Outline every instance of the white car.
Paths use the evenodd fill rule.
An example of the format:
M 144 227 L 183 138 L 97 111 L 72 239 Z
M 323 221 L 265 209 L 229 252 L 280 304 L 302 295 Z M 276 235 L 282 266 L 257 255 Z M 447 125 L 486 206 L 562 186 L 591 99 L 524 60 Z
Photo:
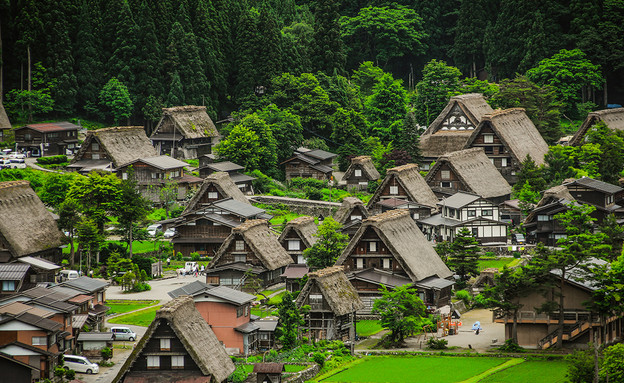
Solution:
M 176 230 L 174 228 L 170 228 L 166 230 L 163 235 L 165 239 L 166 238 L 169 239 L 174 237 L 176 233 Z
M 148 235 L 152 237 L 156 236 L 157 233 L 161 233 L 162 231 L 162 225 L 160 224 L 151 224 L 153 225 L 149 225 L 147 228 Z
M 113 327 L 112 326 L 111 331 L 114 335 L 114 340 L 119 341 L 135 341 L 137 338 L 137 334 L 129 328 L 127 327 Z
M 64 366 L 77 372 L 85 373 L 90 374 L 95 374 L 99 373 L 99 365 L 96 364 L 89 361 L 86 357 L 74 355 L 64 355 Z

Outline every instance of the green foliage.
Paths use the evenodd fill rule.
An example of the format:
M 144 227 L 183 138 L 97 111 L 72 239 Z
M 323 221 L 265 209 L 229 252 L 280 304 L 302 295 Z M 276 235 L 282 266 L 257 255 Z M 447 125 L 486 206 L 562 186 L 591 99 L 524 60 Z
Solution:
M 330 75 L 336 72 L 340 74 L 344 71 L 346 56 L 344 52 L 344 44 L 342 39 L 339 21 L 340 17 L 339 8 L 339 2 L 331 0 L 318 0 L 315 5 L 314 20 L 314 27 L 312 61 L 316 69 Z
M 371 96 L 366 99 L 364 112 L 370 125 L 372 134 L 378 137 L 385 143 L 390 141 L 399 134 L 402 125 L 402 121 L 406 114 L 407 110 L 407 93 L 400 81 L 394 79 L 391 74 L 385 73 L 373 87 L 373 92 Z
M 427 347 L 434 350 L 440 350 L 447 349 L 448 347 L 448 341 L 445 339 L 440 338 L 438 339 L 432 337 L 427 340 Z
M 325 362 L 325 354 L 320 352 L 316 352 L 313 354 L 313 358 L 314 362 L 318 364 L 321 368 L 324 366 Z
M 460 276 L 461 280 L 466 281 L 472 276 L 478 275 L 478 262 L 480 249 L 478 241 L 473 236 L 469 229 L 463 227 L 457 234 L 450 246 L 450 256 L 447 262 L 448 266 L 457 274 Z
M 501 351 L 513 353 L 520 353 L 525 351 L 523 347 L 519 346 L 513 339 L 507 339 L 503 345 L 497 348 Z
M 328 186 L 328 182 L 324 180 L 320 180 L 313 178 L 307 178 L 295 177 L 290 180 L 291 187 L 302 190 L 306 188 L 314 188 L 319 189 L 324 188 Z
M 107 347 L 106 347 L 101 350 L 101 355 L 104 360 L 108 360 L 112 358 L 113 354 L 113 350 L 111 348 Z
M 55 164 L 66 163 L 67 161 L 67 156 L 65 155 L 55 155 L 57 156 L 41 157 L 36 159 L 37 163 L 46 165 L 49 164 Z
M 54 102 L 51 93 L 54 86 L 54 81 L 48 78 L 46 71 L 41 62 L 37 62 L 32 73 L 32 89 L 13 89 L 6 94 L 6 98 L 4 105 L 8 114 L 16 121 L 23 121 L 32 122 L 33 117 L 39 117 L 48 113 L 53 110 Z
M 624 367 L 621 362 L 624 360 L 624 344 L 619 343 L 608 347 L 603 352 L 603 359 L 600 372 L 601 378 L 611 382 L 624 382 Z
M 326 217 L 318 228 L 317 233 L 314 234 L 318 239 L 314 245 L 304 250 L 303 255 L 306 260 L 306 264 L 313 269 L 322 269 L 334 265 L 336 261 L 348 243 L 348 236 L 339 232 L 341 224 L 337 222 L 331 217 Z
M 443 61 L 439 61 L 434 59 L 427 63 L 422 72 L 422 80 L 416 84 L 417 93 L 414 112 L 417 120 L 420 124 L 428 126 L 440 113 L 447 103 L 450 97 L 458 92 L 460 88 L 460 80 L 461 72 L 456 68 L 448 65 Z
M 285 350 L 291 349 L 296 346 L 298 340 L 299 328 L 305 324 L 304 320 L 301 316 L 299 311 L 296 306 L 293 298 L 290 292 L 286 291 L 282 298 L 282 302 L 278 306 L 278 315 L 279 319 L 277 328 L 276 329 L 276 335 Z
M 470 307 L 470 304 L 472 300 L 472 295 L 466 290 L 460 290 L 455 292 L 455 295 L 457 299 L 461 300 L 465 303 L 466 307 Z
M 387 290 L 385 286 L 382 285 L 380 290 L 382 297 L 374 301 L 372 312 L 381 316 L 381 326 L 391 331 L 390 339 L 393 344 L 400 344 L 408 336 L 412 335 L 415 331 L 420 318 L 425 314 L 425 305 L 418 296 L 416 291 L 409 285 L 398 287 L 391 291 Z
M 74 380 L 76 376 L 76 372 L 75 371 L 71 369 L 67 369 L 65 372 L 65 377 L 68 381 L 72 381 Z
M 126 85 L 120 81 L 116 77 L 112 77 L 104 86 L 100 92 L 99 96 L 100 102 L 106 108 L 106 112 L 112 117 L 114 123 L 117 124 L 123 120 L 127 119 L 131 116 L 133 108 L 133 103 Z
M 566 376 L 571 383 L 583 383 L 592 382 L 594 377 L 594 361 L 593 356 L 589 352 L 577 350 L 573 353 L 565 357 L 568 364 L 568 370 Z

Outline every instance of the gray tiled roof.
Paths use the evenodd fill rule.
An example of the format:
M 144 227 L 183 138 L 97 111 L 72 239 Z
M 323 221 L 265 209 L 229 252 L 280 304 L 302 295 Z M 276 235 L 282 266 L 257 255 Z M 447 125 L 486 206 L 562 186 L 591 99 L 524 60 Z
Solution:
M 10 281 L 11 280 L 15 281 L 23 279 L 27 272 L 30 267 L 28 264 L 16 263 L 11 263 L 9 264 L 0 264 L 0 280 Z
M 229 161 L 222 161 L 224 162 L 211 163 L 206 165 L 205 168 L 208 168 L 215 171 L 231 172 L 234 171 L 242 170 L 245 168 L 244 167 Z
M 229 288 L 225 286 L 217 286 L 205 292 L 208 294 L 240 305 L 253 301 L 256 297 L 253 295 L 236 290 Z
M 133 162 L 141 161 L 154 167 L 164 170 L 179 168 L 183 167 L 188 166 L 188 164 L 174 158 L 164 155 L 160 155 L 160 156 L 141 158 Z
M 315 158 L 320 160 L 324 160 L 337 157 L 337 154 L 318 149 L 314 149 L 316 150 L 310 150 L 303 155 Z
M 87 277 L 80 277 L 80 278 L 62 283 L 61 285 L 67 287 L 90 293 L 96 292 L 96 291 L 109 286 L 109 283 L 104 281 L 99 280 Z
M 624 189 L 618 186 L 614 185 L 587 177 L 583 177 L 581 178 L 566 184 L 564 184 L 565 186 L 570 185 L 576 184 L 584 186 L 600 191 L 607 193 L 612 194 L 622 191 Z
M 28 256 L 24 256 L 26 257 L 20 257 L 18 260 L 19 262 L 28 264 L 34 266 L 34 267 L 46 270 L 56 270 L 61 268 L 62 267 L 46 260 L 40 258 Z
M 458 192 L 453 195 L 438 202 L 438 205 L 457 209 L 465 206 L 481 198 L 480 196 L 474 194 L 462 192 Z
M 265 212 L 265 210 L 261 209 L 249 204 L 242 203 L 236 200 L 232 199 L 228 199 L 220 201 L 214 203 L 214 206 L 228 211 L 240 216 L 247 217 L 253 217 Z

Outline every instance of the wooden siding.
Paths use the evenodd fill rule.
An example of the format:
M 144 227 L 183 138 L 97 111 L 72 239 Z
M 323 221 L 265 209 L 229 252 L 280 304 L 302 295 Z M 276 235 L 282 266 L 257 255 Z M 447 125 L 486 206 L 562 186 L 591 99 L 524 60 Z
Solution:
M 406 274 L 405 271 L 381 239 L 373 229 L 369 227 L 359 241 L 345 260 L 342 265 L 345 267 L 345 271 L 366 269 L 371 268 L 383 269 L 398 274 Z M 376 251 L 371 251 L 371 243 L 375 243 Z M 383 260 L 390 261 L 390 266 L 386 261 L 385 265 Z
M 485 152 L 486 156 L 492 160 L 494 165 L 508 182 L 512 185 L 517 182 L 517 178 L 516 173 L 520 171 L 520 165 L 524 158 L 520 159 L 517 158 L 494 131 L 489 123 L 485 123 L 470 147 L 483 147 Z M 487 135 L 493 136 L 492 142 L 486 142 L 485 137 Z M 506 162 L 506 166 L 502 166 L 504 161 Z

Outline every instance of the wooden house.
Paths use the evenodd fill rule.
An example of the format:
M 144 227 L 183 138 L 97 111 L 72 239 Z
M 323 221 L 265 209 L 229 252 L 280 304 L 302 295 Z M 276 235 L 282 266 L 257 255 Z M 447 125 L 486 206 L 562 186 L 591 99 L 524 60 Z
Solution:
M 247 355 L 257 351 L 257 326 L 254 326 L 251 317 L 251 303 L 255 300 L 256 296 L 226 287 L 209 285 L 200 281 L 195 281 L 184 286 L 169 292 L 169 296 L 174 299 L 183 295 L 187 295 L 193 298 L 195 307 L 205 321 L 212 329 L 216 337 L 223 345 L 228 353 L 234 355 Z
M 420 146 L 423 158 L 423 170 L 429 170 L 430 164 L 435 161 L 439 157 L 451 152 L 455 152 L 464 148 L 469 138 L 481 121 L 482 117 L 493 112 L 493 110 L 485 100 L 482 94 L 465 94 L 452 97 L 446 106 L 436 119 L 432 122 L 424 133 L 420 136 Z
M 30 265 L 18 262 L 12 263 L 0 263 L 0 298 L 3 297 L 12 295 L 36 286 L 36 274 L 34 269 Z
M 244 167 L 229 161 L 213 162 L 211 155 L 204 155 L 199 158 L 199 173 L 200 177 L 204 178 L 216 172 L 226 172 L 241 191 L 247 195 L 254 195 L 252 181 L 257 178 L 239 172 L 244 170 Z
M 579 146 L 583 145 L 585 142 L 587 132 L 595 125 L 600 122 L 604 123 L 609 129 L 623 131 L 624 129 L 624 108 L 619 108 L 607 109 L 598 111 L 590 112 L 579 129 L 577 131 L 568 143 L 568 145 Z
M 505 245 L 507 241 L 507 224 L 500 221 L 499 206 L 477 195 L 464 192 L 459 192 L 439 202 L 440 213 L 418 221 L 427 239 L 431 241 L 453 241 L 459 231 L 463 228 L 469 229 L 474 237 L 482 244 L 500 244 Z
M 201 209 L 205 205 L 227 198 L 231 198 L 243 203 L 250 204 L 248 200 L 238 187 L 237 187 L 226 172 L 217 172 L 209 175 L 203 182 L 200 188 L 189 202 L 183 213 L 183 214 L 187 214 L 195 210 Z
M 622 316 L 608 316 L 601 318 L 599 314 L 588 309 L 586 303 L 592 301 L 593 294 L 596 289 L 595 282 L 580 267 L 567 271 L 562 292 L 559 284 L 560 274 L 555 270 L 551 271 L 551 278 L 555 279 L 550 289 L 545 296 L 541 291 L 536 291 L 525 297 L 519 298 L 514 302 L 521 305 L 517 319 L 517 326 L 518 344 L 525 348 L 540 349 L 546 349 L 553 346 L 557 343 L 558 333 L 559 311 L 551 313 L 541 312 L 537 309 L 549 300 L 562 294 L 565 298 L 563 307 L 564 317 L 563 348 L 587 348 L 589 343 L 608 344 L 622 339 L 624 322 Z M 499 312 L 495 312 L 494 322 L 505 324 L 505 336 L 507 340 L 512 337 L 513 321 L 513 316 L 507 316 Z M 606 264 L 604 260 L 591 259 L 589 263 L 602 265 Z
M 480 123 L 467 141 L 465 148 L 482 147 L 486 155 L 492 162 L 506 180 L 512 185 L 516 183 L 517 179 L 516 173 L 520 171 L 521 164 L 529 155 L 538 166 L 544 164 L 544 156 L 548 151 L 548 146 L 533 123 L 522 108 L 503 109 L 483 116 Z
M 69 122 L 46 123 L 34 124 L 25 125 L 14 130 L 14 139 L 18 150 L 30 152 L 30 155 L 35 157 L 71 154 L 76 150 L 78 142 L 78 126 Z
M 77 338 L 76 343 L 77 346 L 76 350 L 79 354 L 89 358 L 91 361 L 98 360 L 102 360 L 102 350 L 106 348 L 113 349 L 113 342 L 115 339 L 115 335 L 111 332 L 80 332 Z
M 10 382 L 20 382 L 29 383 L 38 381 L 42 379 L 41 371 L 39 367 L 36 367 L 24 362 L 19 361 L 6 354 L 0 353 L 0 370 L 3 371 L 3 378 Z
M 310 310 L 304 314 L 305 324 L 302 329 L 306 336 L 316 341 L 323 340 L 355 341 L 355 312 L 365 307 L 357 292 L 344 273 L 342 266 L 333 266 L 309 274 L 309 278 L 296 300 L 297 307 L 309 306 Z
M 227 377 L 235 370 L 235 366 L 211 328 L 202 317 L 195 307 L 193 299 L 188 296 L 181 296 L 162 306 L 156 313 L 156 317 L 123 365 L 112 383 L 167 382 L 193 382 L 218 383 L 226 381 Z
M 355 197 L 345 197 L 343 200 L 341 205 L 336 212 L 333 217 L 334 220 L 342 225 L 340 229 L 342 233 L 352 237 L 359 228 L 361 226 L 362 220 L 368 218 L 370 215 L 367 208 L 361 200 Z
M 447 197 L 461 191 L 477 194 L 495 203 L 500 203 L 509 198 L 512 190 L 508 183 L 485 154 L 482 148 L 469 148 L 441 156 L 427 174 L 426 181 L 439 198 Z
M 29 256 L 36 258 L 41 258 L 57 264 L 61 262 L 61 253 L 62 235 L 52 215 L 45 207 L 30 185 L 29 181 L 9 181 L 0 183 L 0 234 L 0 263 L 5 263 L 15 261 L 22 257 Z
M 7 134 L 12 128 L 12 126 L 7 115 L 1 100 L 0 103 L 0 142 L 5 142 L 8 138 L 8 134 Z
M 293 260 L 293 263 L 289 264 L 281 276 L 285 281 L 287 290 L 292 292 L 301 290 L 299 282 L 309 271 L 303 256 L 304 250 L 314 245 L 318 239 L 316 235 L 317 231 L 317 227 L 313 218 L 308 216 L 302 216 L 294 219 L 288 222 L 279 237 L 278 240 Z
M 126 126 L 124 127 L 114 127 L 88 131 L 85 139 L 68 168 L 83 173 L 87 173 L 93 170 L 113 171 L 127 164 L 140 158 L 150 158 L 158 155 L 151 142 L 147 137 L 143 128 L 139 126 Z
M 256 383 L 282 383 L 281 374 L 285 371 L 285 367 L 284 363 L 279 363 L 273 362 L 271 363 L 255 363 L 253 369 L 253 373 L 256 374 Z
M 160 192 L 161 188 L 167 185 L 167 181 L 176 183 L 184 177 L 184 171 L 188 164 L 179 160 L 164 155 L 162 156 L 148 157 L 136 159 L 117 168 L 117 173 L 118 177 L 124 180 L 131 176 L 135 179 L 139 191 L 143 197 L 154 203 L 160 202 Z M 184 199 L 184 194 L 181 199 Z
M 338 155 L 318 149 L 299 148 L 294 152 L 293 157 L 281 163 L 285 168 L 285 177 L 286 181 L 290 181 L 290 179 L 299 177 L 302 178 L 313 178 L 321 180 L 332 180 L 333 161 Z
M 367 205 L 368 210 L 372 213 L 378 213 L 382 211 L 382 206 L 378 205 L 384 200 L 393 198 L 403 200 L 414 203 L 412 209 L 421 218 L 427 217 L 435 211 L 438 200 L 434 193 L 419 172 L 418 165 L 414 164 L 409 164 L 389 169 L 388 168 L 386 176 L 369 201 Z
M 370 217 L 363 221 L 362 225 L 338 259 L 335 265 L 343 265 L 349 279 L 357 291 L 364 304 L 363 313 L 370 313 L 374 300 L 381 296 L 378 290 L 382 284 L 390 289 L 407 284 L 412 284 L 417 287 L 421 298 L 429 307 L 440 307 L 450 303 L 452 280 L 452 273 L 444 263 L 419 229 L 407 210 L 393 210 Z
M 182 159 L 195 159 L 205 154 L 211 153 L 212 148 L 219 140 L 219 134 L 215 125 L 207 113 L 205 106 L 195 106 L 190 105 L 168 108 L 163 108 L 163 113 L 161 119 L 150 137 L 151 140 L 159 155 L 169 155 L 172 157 Z
M 291 257 L 281 245 L 276 234 L 270 228 L 267 220 L 248 220 L 232 230 L 231 234 L 225 240 L 208 266 L 206 273 L 206 283 L 237 288 L 243 288 L 251 274 L 261 286 L 268 286 L 281 282 L 281 276 L 286 266 L 293 262 Z
M 235 227 L 249 219 L 272 219 L 264 210 L 250 204 L 241 202 L 232 198 L 227 198 L 206 204 L 200 209 L 189 212 L 174 220 L 173 225 L 176 229 L 176 233 L 172 240 L 175 252 L 188 256 L 194 252 L 204 255 L 213 256 Z
M 67 281 L 59 284 L 65 293 L 71 293 L 66 290 L 73 290 L 78 293 L 66 301 L 78 305 L 82 302 L 88 302 L 88 305 L 82 307 L 84 311 L 78 310 L 83 313 L 88 314 L 87 322 L 92 328 L 100 330 L 104 327 L 106 312 L 111 308 L 105 305 L 106 299 L 105 294 L 110 283 L 102 280 L 85 277 L 84 276 L 77 279 Z M 81 300 L 76 301 L 71 300 L 78 295 L 82 295 Z M 50 289 L 58 292 L 58 287 Z
M 342 178 L 341 183 L 346 183 L 347 189 L 355 188 L 359 190 L 367 190 L 370 181 L 376 181 L 380 179 L 380 175 L 374 165 L 370 156 L 360 156 L 352 158 L 350 166 L 347 169 Z

